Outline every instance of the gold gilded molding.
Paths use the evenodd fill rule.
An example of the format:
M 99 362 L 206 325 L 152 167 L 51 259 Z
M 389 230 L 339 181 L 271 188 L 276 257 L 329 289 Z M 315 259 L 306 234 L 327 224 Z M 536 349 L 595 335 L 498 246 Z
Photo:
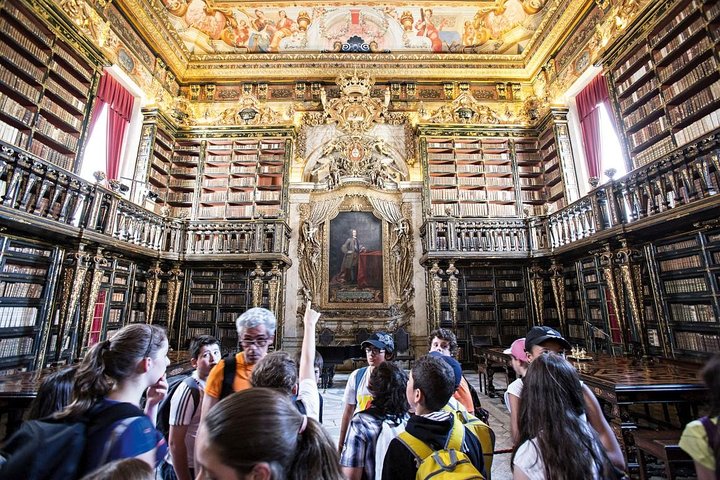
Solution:
M 336 82 L 340 89 L 341 94 L 339 98 L 327 99 L 325 87 L 320 89 L 320 97 L 326 118 L 326 123 L 335 123 L 341 131 L 350 134 L 358 134 L 366 132 L 376 124 L 384 121 L 383 116 L 387 113 L 390 102 L 390 91 L 387 86 L 384 91 L 384 98 L 382 102 L 370 96 L 374 81 L 368 73 L 362 73 L 358 75 L 356 71 L 352 76 L 341 75 L 336 78 Z
M 289 126 L 293 124 L 294 109 L 292 105 L 282 113 L 273 109 L 250 93 L 244 93 L 238 100 L 228 107 L 226 103 L 205 102 L 207 103 L 192 102 L 183 97 L 177 97 L 172 106 L 164 106 L 175 112 L 175 116 L 180 126 Z
M 252 307 L 258 307 L 262 306 L 263 289 L 264 289 L 263 281 L 263 277 L 265 273 L 262 268 L 261 263 L 257 262 L 255 270 L 252 271 L 250 275 L 254 279 L 251 281 L 252 287 Z
M 615 274 L 615 269 L 614 254 L 609 245 L 605 245 L 605 249 L 598 254 L 601 264 L 602 271 L 607 284 L 607 288 L 616 318 L 617 318 L 620 335 L 621 344 L 623 352 L 628 352 L 628 335 L 625 317 L 619 290 L 620 286 Z
M 626 239 L 621 239 L 621 246 L 616 253 L 616 258 L 620 266 L 623 284 L 627 293 L 627 298 L 633 318 L 635 329 L 639 338 L 643 356 L 649 355 L 647 332 L 642 309 L 642 285 L 640 282 L 640 275 L 639 266 L 636 261 L 639 254 L 639 250 L 630 247 Z
M 178 264 L 175 264 L 168 273 L 169 277 L 167 281 L 167 330 L 169 338 L 173 336 L 174 329 L 173 328 L 180 294 L 181 284 L 181 280 L 183 273 Z
M 434 262 L 428 272 L 430 279 L 431 307 L 431 314 L 429 318 L 432 322 L 429 326 L 429 332 L 440 327 L 441 302 L 442 290 L 442 280 L 441 276 L 443 273 L 442 269 L 439 267 L 438 262 Z
M 269 309 L 279 318 L 280 313 L 279 309 L 280 303 L 280 296 L 282 272 L 279 268 L 279 262 L 272 262 L 272 267 L 268 274 L 269 278 L 268 283 Z M 279 338 L 282 338 L 281 334 Z
M 530 111 L 524 104 L 517 102 L 504 104 L 505 110 L 501 112 L 490 107 L 487 103 L 476 100 L 470 90 L 464 90 L 454 100 L 441 106 L 437 110 L 430 112 L 423 112 L 423 106 L 418 107 L 421 121 L 428 123 L 442 124 L 493 125 L 507 124 L 514 125 L 528 125 L 531 120 L 529 116 Z
M 450 306 L 451 317 L 453 329 L 457 329 L 458 317 L 458 279 L 456 275 L 459 271 L 454 264 L 454 260 L 450 260 L 449 265 L 445 272 L 448 276 L 448 291 Z
M 66 270 L 63 286 L 63 299 L 60 316 L 61 322 L 59 336 L 61 345 L 65 345 L 69 339 L 74 321 L 75 313 L 79 305 L 81 293 L 82 289 L 89 266 L 90 254 L 85 251 L 85 244 L 80 244 L 77 251 L 70 256 L 74 265 Z
M 538 265 L 536 264 L 530 267 L 530 275 L 531 297 L 535 313 L 535 325 L 544 325 L 544 288 L 543 269 Z
M 567 326 L 566 302 L 565 297 L 565 284 L 562 265 L 558 264 L 556 260 L 553 257 L 550 269 L 551 275 L 550 279 L 556 306 L 560 323 L 561 331 L 564 335 L 570 335 Z
M 82 333 L 78 338 L 85 338 L 81 348 L 84 350 L 90 346 L 92 325 L 95 311 L 95 306 L 98 298 L 103 276 L 103 267 L 109 265 L 107 259 L 102 255 L 103 247 L 98 247 L 95 255 L 92 259 L 94 263 L 92 278 L 88 298 L 87 308 L 85 316 L 85 321 Z
M 148 277 L 146 283 L 146 323 L 151 324 L 153 323 L 153 318 L 161 284 L 161 277 L 162 271 L 159 264 L 159 261 L 156 261 L 153 267 L 150 268 L 147 273 Z

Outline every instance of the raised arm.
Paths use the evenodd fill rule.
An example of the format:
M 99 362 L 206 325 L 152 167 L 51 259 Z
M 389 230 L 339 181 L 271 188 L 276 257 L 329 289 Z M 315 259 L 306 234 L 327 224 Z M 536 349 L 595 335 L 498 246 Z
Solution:
M 307 379 L 315 380 L 314 366 L 316 345 L 315 330 L 320 314 L 316 311 L 312 310 L 311 301 L 307 300 L 304 318 L 304 331 L 299 368 L 299 381 Z

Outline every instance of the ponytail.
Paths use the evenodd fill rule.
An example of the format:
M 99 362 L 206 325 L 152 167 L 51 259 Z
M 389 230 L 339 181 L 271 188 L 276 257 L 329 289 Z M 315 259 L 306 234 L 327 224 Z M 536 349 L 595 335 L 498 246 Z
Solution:
M 312 418 L 308 418 L 306 428 L 298 436 L 298 441 L 293 460 L 288 470 L 288 480 L 312 480 L 316 479 L 333 480 L 344 478 L 339 465 L 339 459 L 337 450 L 332 440 L 318 422 Z
M 156 326 L 143 324 L 133 324 L 120 329 L 113 337 L 97 344 L 91 348 L 81 362 L 77 372 L 73 392 L 73 402 L 63 411 L 56 415 L 57 418 L 78 417 L 86 413 L 98 401 L 107 395 L 116 383 L 120 383 L 136 375 L 138 362 L 149 356 L 155 358 L 167 338 L 164 330 Z

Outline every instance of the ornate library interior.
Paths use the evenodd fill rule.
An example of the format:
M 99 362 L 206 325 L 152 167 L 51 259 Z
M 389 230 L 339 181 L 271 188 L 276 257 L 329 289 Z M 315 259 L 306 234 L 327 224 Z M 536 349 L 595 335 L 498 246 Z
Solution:
M 146 323 L 166 328 L 173 362 L 180 363 L 192 337 L 205 334 L 218 337 L 223 353 L 239 350 L 235 319 L 250 307 L 266 307 L 278 318 L 272 350 L 299 351 L 306 300 L 321 314 L 316 329 L 318 349 L 339 372 L 362 354 L 359 345 L 377 330 L 394 337 L 397 360 L 407 368 L 428 351 L 428 334 L 441 327 L 457 336 L 457 361 L 479 379 L 483 392 L 494 393 L 493 377 L 513 374 L 504 349 L 535 325 L 552 326 L 572 345 L 573 363 L 598 398 L 623 446 L 631 472 L 638 472 L 643 438 L 632 436 L 640 423 L 662 430 L 681 429 L 702 406 L 708 394 L 697 373 L 720 345 L 720 3 L 710 0 L 487 0 L 449 3 L 196 0 L 0 0 L 0 375 L 25 380 L 0 384 L 0 404 L 9 409 L 33 396 L 38 373 L 79 360 L 93 346 L 129 324 Z

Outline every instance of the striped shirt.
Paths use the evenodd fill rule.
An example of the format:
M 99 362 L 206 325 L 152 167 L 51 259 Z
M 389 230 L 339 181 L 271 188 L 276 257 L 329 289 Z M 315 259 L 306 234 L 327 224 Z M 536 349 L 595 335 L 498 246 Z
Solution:
M 191 376 L 195 381 L 200 392 L 196 405 L 191 391 L 186 382 L 182 382 L 175 391 L 171 400 L 169 420 L 169 425 L 189 426 L 185 440 L 188 456 L 188 464 L 189 468 L 194 469 L 194 450 L 195 440 L 200 423 L 201 407 L 205 385 L 205 381 L 199 379 L 197 371 L 194 371 Z M 168 454 L 168 462 L 172 465 L 172 458 Z

